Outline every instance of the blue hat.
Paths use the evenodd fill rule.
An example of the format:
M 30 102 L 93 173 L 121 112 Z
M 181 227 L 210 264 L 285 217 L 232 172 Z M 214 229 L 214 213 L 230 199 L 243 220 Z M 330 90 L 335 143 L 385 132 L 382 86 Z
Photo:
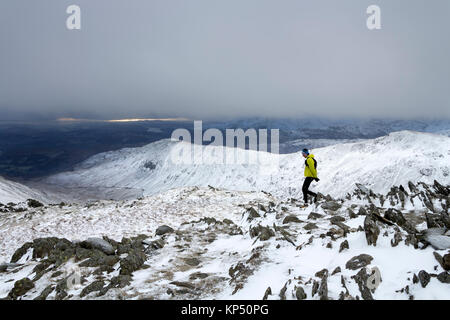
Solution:
M 302 153 L 304 153 L 308 155 L 309 155 L 309 153 L 308 149 L 304 148 L 302 151 Z

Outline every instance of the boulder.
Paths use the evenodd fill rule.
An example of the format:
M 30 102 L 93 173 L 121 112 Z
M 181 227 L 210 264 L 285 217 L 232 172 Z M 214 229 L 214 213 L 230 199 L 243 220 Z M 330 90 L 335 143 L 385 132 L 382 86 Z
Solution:
M 341 252 L 346 249 L 349 249 L 349 244 L 347 240 L 344 240 L 340 245 L 339 253 L 340 252 Z
M 290 215 L 286 217 L 285 217 L 282 223 L 285 224 L 293 222 L 296 223 L 302 223 L 303 221 L 299 219 L 294 215 Z
M 27 292 L 35 287 L 34 283 L 28 278 L 23 278 L 23 279 L 16 281 L 13 288 L 11 290 L 8 295 L 11 299 L 16 299 L 21 296 L 25 295 Z
M 352 219 L 356 218 L 357 216 L 357 215 L 352 209 L 348 208 L 347 210 L 349 215 L 349 218 Z
M 276 235 L 275 234 L 274 231 L 269 227 L 264 227 L 260 225 L 258 225 L 258 226 L 250 228 L 250 237 L 252 238 L 258 236 L 261 241 L 265 241 Z
M 359 290 L 361 293 L 363 299 L 366 300 L 373 300 L 373 298 L 372 294 L 370 290 L 367 286 L 367 284 L 369 276 L 367 273 L 365 268 L 361 268 L 359 272 L 355 275 L 351 277 L 358 285 Z
M 159 226 L 156 230 L 155 234 L 159 236 L 169 233 L 173 233 L 175 231 L 172 228 L 166 225 L 161 225 L 163 226 Z
M 103 239 L 99 238 L 91 237 L 81 243 L 81 246 L 88 249 L 95 249 L 99 250 L 108 255 L 113 255 L 115 252 L 115 250 L 111 244 Z
M 27 242 L 20 247 L 20 248 L 15 251 L 12 257 L 10 262 L 12 263 L 16 263 L 26 254 L 29 249 L 33 247 L 33 243 L 31 242 Z
M 314 223 L 309 223 L 303 227 L 305 230 L 311 230 L 316 229 L 318 228 L 316 224 Z
M 135 271 L 140 269 L 143 265 L 146 259 L 146 255 L 141 252 L 137 250 L 136 250 L 129 252 L 128 256 L 123 259 L 120 260 L 120 275 L 130 275 Z
M 321 278 L 325 277 L 323 276 L 328 276 L 328 270 L 325 268 L 315 273 L 315 276 Z
M 339 266 L 335 268 L 331 275 L 334 275 L 341 272 L 341 268 Z
M 195 273 L 192 273 L 189 277 L 190 280 L 203 279 L 207 278 L 210 275 L 207 273 L 197 272 L 193 272 Z
M 324 209 L 332 211 L 336 211 L 342 207 L 342 205 L 335 201 L 328 201 L 324 203 L 320 206 Z
M 450 236 L 445 235 L 446 229 L 444 228 L 430 228 L 423 231 L 421 237 L 423 240 L 437 250 L 445 250 L 450 248 Z
M 40 202 L 34 199 L 28 199 L 27 201 L 27 205 L 30 207 L 34 208 L 43 207 L 44 205 Z
M 34 300 L 46 300 L 46 299 L 51 292 L 55 289 L 55 286 L 51 284 L 47 286 Z
M 439 274 L 438 274 L 437 278 L 440 282 L 448 284 L 450 284 L 450 275 L 449 273 L 444 271 L 445 272 L 443 272 Z
M 396 247 L 402 240 L 402 236 L 401 232 L 396 231 L 394 235 L 394 237 L 391 241 L 391 245 L 392 247 Z
M 429 274 L 426 271 L 422 270 L 418 273 L 418 278 L 422 287 L 425 288 L 428 284 L 429 283 L 431 278 Z
M 308 219 L 312 219 L 314 220 L 319 219 L 323 217 L 323 215 L 318 213 L 312 212 L 308 215 L 307 219 L 308 217 Z
M 376 246 L 376 244 L 378 237 L 380 233 L 380 230 L 375 219 L 371 215 L 367 215 L 364 221 L 364 229 L 368 245 L 372 245 Z
M 360 207 L 358 211 L 358 215 L 360 216 L 365 215 L 363 216 L 367 215 L 367 211 L 364 207 Z
M 360 268 L 364 267 L 370 264 L 373 259 L 373 257 L 367 254 L 360 254 L 362 255 L 355 256 L 349 260 L 346 264 L 346 268 L 352 270 L 356 270 Z
M 272 295 L 271 287 L 268 287 L 266 290 L 262 300 L 267 300 L 268 296 L 271 295 Z
M 200 260 L 196 258 L 185 258 L 184 260 L 186 264 L 188 264 L 190 266 L 198 266 L 200 264 Z
M 295 293 L 297 300 L 303 300 L 307 298 L 307 296 L 303 288 L 299 286 L 298 288 L 297 286 Z
M 81 298 L 93 292 L 101 291 L 103 288 L 105 284 L 104 281 L 100 280 L 96 281 L 94 281 L 94 282 L 90 284 L 81 291 L 80 296 Z
M 261 217 L 257 210 L 255 208 L 251 207 L 247 209 L 248 215 L 248 220 L 252 220 L 252 219 Z
M 445 254 L 443 257 L 443 268 L 448 271 L 449 269 L 450 271 L 450 252 L 449 254 Z

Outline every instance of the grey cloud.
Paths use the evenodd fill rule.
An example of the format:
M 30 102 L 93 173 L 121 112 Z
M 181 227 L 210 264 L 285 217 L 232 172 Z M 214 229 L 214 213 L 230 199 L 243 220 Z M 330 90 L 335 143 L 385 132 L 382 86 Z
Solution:
M 450 2 L 446 0 L 423 1 L 353 0 L 334 1 L 266 0 L 117 0 L 37 1 L 7 0 L 0 3 L 0 106 L 3 116 L 43 117 L 72 116 L 100 118 L 174 116 L 202 119 L 236 116 L 263 116 L 286 117 L 313 115 L 323 116 L 450 117 L 450 40 Z M 65 27 L 67 5 L 75 3 L 82 8 L 82 31 L 68 31 Z M 366 28 L 366 8 L 371 4 L 378 4 L 382 11 L 382 30 L 370 31 Z

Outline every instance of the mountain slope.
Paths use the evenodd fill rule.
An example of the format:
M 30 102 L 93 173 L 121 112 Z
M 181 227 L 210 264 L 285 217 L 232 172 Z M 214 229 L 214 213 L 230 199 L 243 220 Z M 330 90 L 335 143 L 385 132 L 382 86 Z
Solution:
M 297 199 L 281 200 L 264 192 L 240 192 L 209 188 L 181 188 L 138 200 L 118 201 L 98 201 L 85 205 L 77 204 L 29 208 L 23 212 L 7 211 L 0 215 L 0 298 L 18 299 L 260 299 L 264 297 L 268 299 L 449 299 L 450 220 L 448 215 L 450 186 L 411 184 L 405 188 L 393 187 L 389 193 L 382 195 L 358 188 L 346 199 L 320 198 L 316 204 L 303 208 Z M 374 269 L 378 271 L 382 281 L 366 281 Z
M 259 157 L 266 163 L 279 164 L 279 171 L 269 172 L 257 165 L 233 164 L 174 164 L 171 157 L 185 147 L 187 143 L 163 140 L 138 148 L 131 148 L 99 154 L 82 163 L 73 172 L 65 172 L 48 178 L 45 182 L 68 187 L 99 188 L 129 188 L 141 190 L 145 196 L 173 188 L 185 186 L 211 186 L 243 191 L 262 190 L 281 196 L 299 196 L 303 177 L 304 160 L 299 153 L 279 155 L 247 150 L 235 149 L 236 154 L 244 157 L 254 155 Z M 450 138 L 442 135 L 405 131 L 400 131 L 379 138 L 351 143 L 328 146 L 312 150 L 319 163 L 318 168 L 320 182 L 312 184 L 314 190 L 337 197 L 342 197 L 353 190 L 356 183 L 364 184 L 375 192 L 387 192 L 391 186 L 420 181 L 431 183 L 436 179 L 446 184 L 450 181 Z M 202 146 L 204 154 L 220 155 L 227 148 L 215 146 Z
M 44 193 L 31 188 L 22 184 L 7 180 L 0 176 L 0 203 L 6 204 L 10 202 L 16 203 L 25 201 L 28 199 L 35 199 L 44 202 L 48 202 L 51 197 Z

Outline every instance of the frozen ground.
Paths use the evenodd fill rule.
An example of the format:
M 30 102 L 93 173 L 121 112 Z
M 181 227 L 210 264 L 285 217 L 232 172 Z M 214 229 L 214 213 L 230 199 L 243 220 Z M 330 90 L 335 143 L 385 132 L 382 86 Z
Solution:
M 450 299 L 449 273 L 444 271 L 449 257 L 449 249 L 436 249 L 434 241 L 428 242 L 420 236 L 424 230 L 447 223 L 449 201 L 448 197 L 449 187 L 413 184 L 405 189 L 394 188 L 382 196 L 362 187 L 341 200 L 322 197 L 317 204 L 302 208 L 296 199 L 279 198 L 263 192 L 231 191 L 213 188 L 184 187 L 132 201 L 96 201 L 84 206 L 79 204 L 30 208 L 22 212 L 7 211 L 0 214 L 0 258 L 6 262 L 14 255 L 16 264 L 3 265 L 5 270 L 0 273 L 0 297 L 27 299 L 41 298 L 56 299 L 260 299 L 292 299 L 303 298 L 302 292 L 310 299 Z M 112 256 L 93 249 L 79 241 L 90 237 L 102 237 L 114 250 Z M 367 278 L 374 266 L 380 270 L 381 281 L 374 291 L 367 289 Z M 75 274 L 80 276 L 80 282 L 67 287 L 67 280 Z M 174 229 L 158 235 L 154 232 L 162 225 L 167 225 Z M 438 230 L 445 239 L 449 238 L 445 227 Z M 66 238 L 67 240 L 49 240 L 44 237 Z M 367 240 L 375 238 L 376 244 L 369 245 Z M 24 244 L 21 254 L 13 253 Z M 391 219 L 382 222 L 382 216 Z M 35 240 L 28 247 L 26 242 Z M 390 212 L 388 208 L 400 210 Z M 22 287 L 29 288 L 23 293 Z

